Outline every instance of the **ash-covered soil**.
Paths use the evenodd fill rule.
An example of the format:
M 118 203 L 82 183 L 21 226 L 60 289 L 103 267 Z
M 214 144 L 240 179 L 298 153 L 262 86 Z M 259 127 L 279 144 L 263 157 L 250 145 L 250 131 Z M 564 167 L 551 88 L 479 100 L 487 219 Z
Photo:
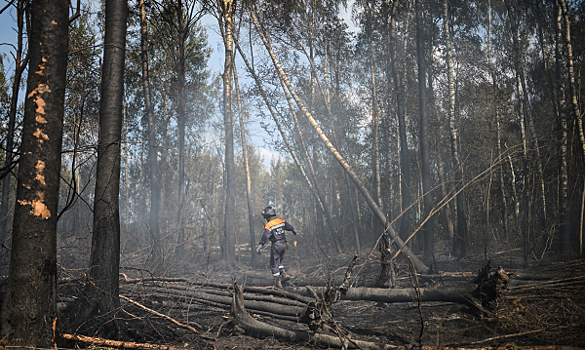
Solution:
M 364 300 L 340 300 L 333 304 L 331 329 L 338 328 L 351 335 L 352 339 L 366 340 L 386 348 L 410 348 L 422 346 L 479 348 L 497 345 L 524 346 L 565 345 L 585 348 L 585 263 L 581 260 L 557 261 L 552 254 L 539 261 L 522 262 L 519 251 L 509 251 L 492 255 L 491 262 L 494 269 L 501 265 L 507 272 L 516 272 L 510 284 L 510 293 L 488 309 L 481 310 L 471 305 L 458 302 L 405 302 L 387 303 Z M 240 285 L 264 287 L 271 290 L 272 281 L 268 265 L 268 251 L 258 257 L 258 265 L 251 268 L 249 253 L 244 250 L 238 252 L 237 265 L 229 267 L 222 263 L 218 253 L 195 252 L 189 261 L 176 261 L 169 264 L 163 276 L 153 277 L 144 270 L 122 269 L 120 294 L 138 303 L 141 307 L 122 299 L 120 308 L 105 321 L 114 332 L 108 335 L 121 341 L 162 345 L 188 349 L 312 349 L 320 347 L 311 343 L 280 340 L 273 337 L 253 337 L 234 324 L 229 305 L 192 298 L 185 291 L 194 286 L 207 283 L 227 286 L 235 280 Z M 335 287 L 341 283 L 352 255 L 291 247 L 287 252 L 285 264 L 293 278 L 283 289 L 295 286 L 324 286 L 329 279 Z M 438 256 L 434 273 L 430 275 L 420 274 L 413 278 L 412 271 L 404 261 L 398 261 L 397 288 L 423 288 L 448 286 L 471 282 L 486 262 L 482 256 L 459 260 L 446 256 Z M 377 255 L 373 254 L 359 259 L 352 273 L 352 287 L 372 287 L 381 271 Z M 63 320 L 70 316 L 72 295 L 82 291 L 80 279 L 61 283 L 59 289 Z M 252 317 L 267 324 L 292 329 L 309 331 L 306 324 L 279 319 L 251 311 Z M 89 346 L 79 342 L 63 342 L 64 347 Z M 61 333 L 75 333 L 73 329 L 60 329 Z M 230 295 L 230 288 L 226 287 L 222 294 Z M 99 328 L 94 334 L 85 334 L 91 336 L 100 336 Z M 180 302 L 176 294 L 182 291 Z

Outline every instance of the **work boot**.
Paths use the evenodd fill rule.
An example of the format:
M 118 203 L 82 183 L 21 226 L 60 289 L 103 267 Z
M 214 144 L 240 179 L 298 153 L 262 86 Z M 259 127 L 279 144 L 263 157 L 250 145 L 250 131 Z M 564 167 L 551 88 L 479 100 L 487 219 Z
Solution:
M 281 279 L 280 277 L 276 277 L 274 281 L 274 287 L 281 289 L 283 289 L 282 282 L 281 284 Z

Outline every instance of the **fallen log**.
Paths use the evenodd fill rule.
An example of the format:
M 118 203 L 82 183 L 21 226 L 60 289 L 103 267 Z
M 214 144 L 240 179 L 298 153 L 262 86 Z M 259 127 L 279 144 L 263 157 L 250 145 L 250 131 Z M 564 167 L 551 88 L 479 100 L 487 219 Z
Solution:
M 418 300 L 417 294 L 415 290 L 411 288 L 390 289 L 380 288 L 356 287 L 358 288 L 350 288 L 346 293 L 341 296 L 341 299 L 350 300 L 365 300 L 390 303 L 399 302 L 412 302 Z M 421 301 L 425 302 L 436 301 L 466 302 L 471 295 L 476 286 L 469 283 L 460 285 L 444 287 L 444 286 L 419 289 Z M 325 287 L 320 288 L 298 287 L 288 289 L 301 295 L 309 296 L 313 295 L 311 289 L 315 290 L 318 294 L 323 295 L 326 289 Z
M 79 342 L 101 346 L 117 348 L 139 349 L 146 350 L 184 350 L 184 347 L 171 346 L 165 345 L 161 345 L 146 343 L 141 343 L 121 341 L 92 337 L 81 335 L 69 334 L 65 333 L 60 335 L 62 339 Z
M 339 335 L 335 336 L 321 333 L 310 333 L 306 331 L 287 329 L 264 323 L 253 318 L 248 312 L 245 307 L 243 294 L 239 286 L 234 282 L 234 292 L 232 300 L 232 315 L 235 326 L 249 335 L 257 337 L 273 337 L 282 340 L 294 342 L 306 342 L 317 345 L 339 348 L 349 348 L 372 349 L 391 348 L 391 346 L 381 344 L 381 346 L 373 342 L 352 339 L 348 336 L 343 336 Z
M 302 304 L 288 305 L 283 301 L 277 302 L 275 297 L 267 303 L 266 297 L 264 301 L 252 300 L 245 300 L 246 307 L 252 310 L 292 317 L 300 317 L 305 314 L 306 307 Z M 151 292 L 158 292 L 168 298 L 172 298 L 180 300 L 184 302 L 198 301 L 209 302 L 225 305 L 228 307 L 231 305 L 232 296 L 220 295 L 199 291 L 192 294 L 178 293 L 168 289 L 158 287 L 151 289 Z
M 416 289 L 410 288 L 393 289 L 360 287 L 352 288 L 345 287 L 345 291 L 337 294 L 339 298 L 349 300 L 365 300 L 390 303 L 401 302 L 415 302 L 420 300 L 422 302 L 434 302 L 438 301 L 447 302 L 456 302 L 468 304 L 475 299 L 479 300 L 484 307 L 500 298 L 504 297 L 509 293 L 508 284 L 514 273 L 507 273 L 500 266 L 493 274 L 491 271 L 491 265 L 489 261 L 485 267 L 480 270 L 477 277 L 470 283 L 465 283 L 453 286 L 442 286 Z M 316 288 L 306 287 L 288 288 L 294 292 L 301 295 L 311 296 L 316 293 L 325 297 L 327 293 L 331 293 L 331 287 Z M 477 306 L 477 302 L 471 302 L 471 304 Z

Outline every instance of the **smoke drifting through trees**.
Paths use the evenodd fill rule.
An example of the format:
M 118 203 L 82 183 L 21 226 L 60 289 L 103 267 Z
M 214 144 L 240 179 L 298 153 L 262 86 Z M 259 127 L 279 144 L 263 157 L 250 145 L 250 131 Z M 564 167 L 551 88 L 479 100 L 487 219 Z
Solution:
M 261 209 L 270 203 L 309 241 L 320 246 L 326 254 L 359 250 L 362 255 L 373 251 L 382 236 L 383 255 L 401 248 L 396 242 L 413 236 L 405 248 L 431 267 L 437 254 L 453 253 L 459 257 L 521 248 L 526 262 L 552 252 L 571 256 L 582 253 L 585 136 L 583 132 L 581 104 L 585 28 L 583 3 L 479 0 L 473 2 L 364 0 L 354 1 L 250 1 L 129 1 L 120 140 L 111 141 L 121 148 L 111 177 L 119 177 L 119 213 L 121 265 L 162 275 L 179 271 L 192 256 L 222 251 L 226 264 L 249 263 L 237 260 L 236 250 L 251 250 L 254 232 L 261 234 Z M 62 268 L 88 268 L 93 228 L 104 222 L 92 223 L 100 201 L 94 190 L 100 170 L 98 128 L 107 97 L 98 87 L 105 78 L 101 56 L 106 49 L 99 34 L 105 15 L 89 4 L 69 26 L 69 49 L 63 123 L 63 146 L 59 197 L 58 258 Z M 2 115 L 4 184 L 0 215 L 3 244 L 9 248 L 18 224 L 14 216 L 15 185 L 9 181 L 23 163 L 23 113 L 17 108 L 19 79 L 28 58 L 19 41 L 14 53 L 15 65 L 3 64 L 4 88 L 0 100 Z M 14 1 L 19 39 L 33 32 L 23 1 Z M 264 146 L 282 155 L 264 168 L 259 149 Z M 221 65 L 210 61 L 212 49 L 222 51 Z M 222 38 L 220 48 L 209 42 L 211 30 Z M 318 125 L 331 144 L 326 145 L 314 126 Z M 223 66 L 221 74 L 213 74 L 210 65 Z M 341 16 L 350 12 L 352 26 Z M 283 70 L 278 72 L 269 49 Z

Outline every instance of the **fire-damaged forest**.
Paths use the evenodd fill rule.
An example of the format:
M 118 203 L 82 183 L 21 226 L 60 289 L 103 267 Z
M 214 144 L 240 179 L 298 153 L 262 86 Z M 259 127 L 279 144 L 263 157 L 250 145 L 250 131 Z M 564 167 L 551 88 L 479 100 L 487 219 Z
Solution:
M 572 349 L 585 348 L 585 265 L 583 247 L 585 200 L 585 135 L 583 127 L 585 8 L 583 1 L 455 0 L 240 0 L 6 0 L 0 7 L 0 24 L 14 35 L 0 59 L 1 167 L 0 237 L 0 348 L 258 349 L 262 348 L 425 349 L 470 348 Z

